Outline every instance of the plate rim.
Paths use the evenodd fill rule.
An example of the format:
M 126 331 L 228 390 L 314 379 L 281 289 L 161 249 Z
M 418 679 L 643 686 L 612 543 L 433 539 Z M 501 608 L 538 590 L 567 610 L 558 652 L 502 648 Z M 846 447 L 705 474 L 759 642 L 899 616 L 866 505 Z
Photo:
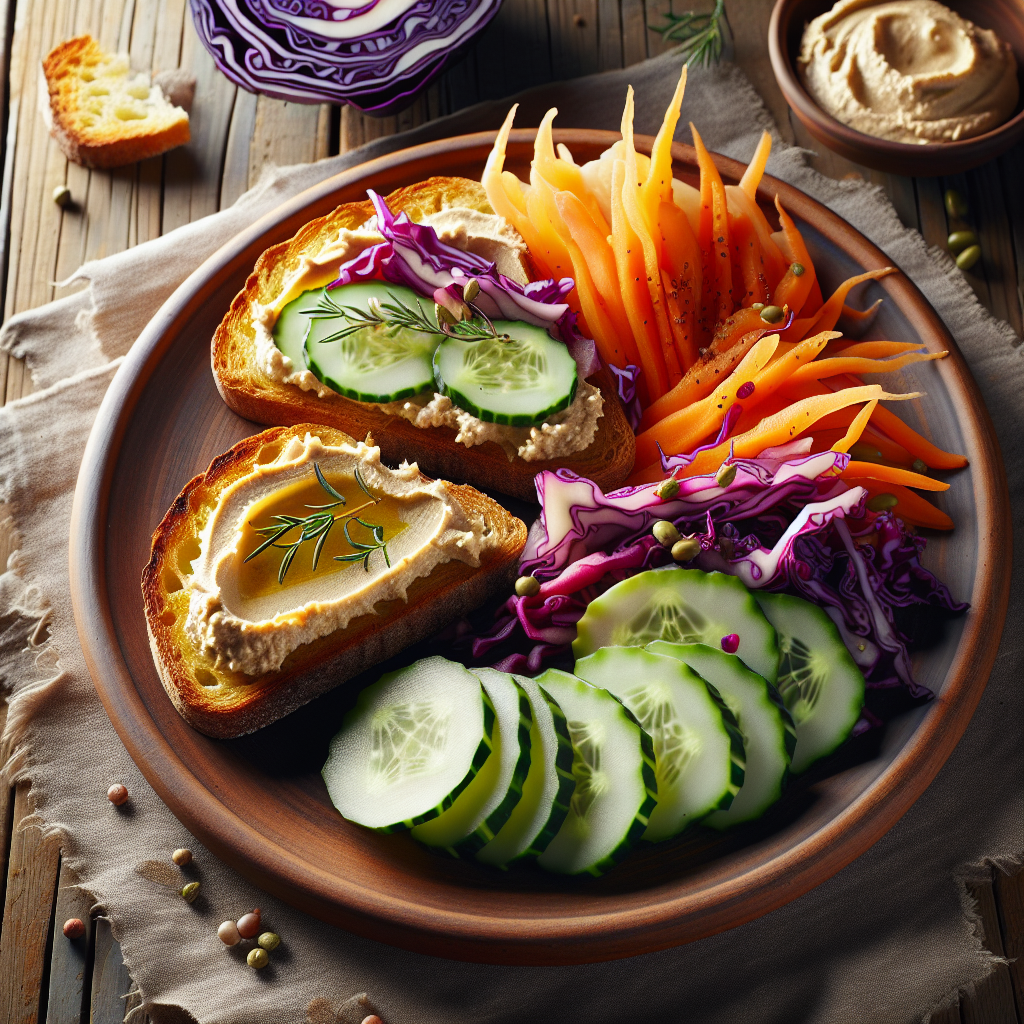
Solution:
M 105 566 L 107 497 L 121 443 L 139 396 L 175 336 L 169 327 L 200 305 L 218 277 L 247 262 L 249 251 L 265 236 L 342 189 L 383 174 L 461 152 L 469 160 L 473 151 L 490 149 L 495 131 L 452 137 L 393 152 L 324 179 L 265 214 L 214 252 L 164 302 L 117 369 L 100 407 L 85 450 L 74 496 L 69 552 L 72 606 L 87 667 L 114 728 L 151 786 L 172 811 L 212 852 L 261 888 L 316 917 L 366 937 L 420 952 L 482 963 L 563 964 L 594 962 L 654 951 L 712 935 L 773 911 L 827 880 L 881 838 L 925 790 L 959 741 L 981 696 L 996 656 L 996 646 L 983 642 L 995 621 L 1002 632 L 1009 596 L 1010 505 L 1002 459 L 988 412 L 966 363 L 940 317 L 902 271 L 878 282 L 887 291 L 911 299 L 922 328 L 941 339 L 951 354 L 936 367 L 966 400 L 959 417 L 979 494 L 979 557 L 970 599 L 972 607 L 946 675 L 946 684 L 901 750 L 868 788 L 829 822 L 765 864 L 700 891 L 674 896 L 628 912 L 510 919 L 444 910 L 362 889 L 268 841 L 204 787 L 175 752 L 147 710 L 124 661 L 110 611 Z M 812 210 L 816 228 L 832 241 L 837 230 L 844 234 L 843 250 L 867 269 L 894 263 L 876 246 L 820 202 L 782 181 L 765 175 L 761 189 L 778 193 L 790 213 L 805 219 Z M 555 141 L 613 142 L 618 132 L 559 130 Z M 737 180 L 745 165 L 713 153 L 722 174 Z M 695 166 L 693 148 L 675 142 L 673 160 Z M 533 142 L 534 129 L 513 130 L 510 143 Z M 654 139 L 637 135 L 638 148 L 650 147 Z

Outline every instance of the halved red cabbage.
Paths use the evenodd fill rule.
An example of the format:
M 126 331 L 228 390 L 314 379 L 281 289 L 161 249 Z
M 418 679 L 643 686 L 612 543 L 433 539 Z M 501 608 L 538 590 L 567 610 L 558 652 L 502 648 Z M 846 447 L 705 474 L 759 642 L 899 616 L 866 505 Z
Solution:
M 222 71 L 242 88 L 294 102 L 344 102 L 377 114 L 392 113 L 404 108 L 494 16 L 501 0 L 241 0 L 189 0 L 198 35 Z

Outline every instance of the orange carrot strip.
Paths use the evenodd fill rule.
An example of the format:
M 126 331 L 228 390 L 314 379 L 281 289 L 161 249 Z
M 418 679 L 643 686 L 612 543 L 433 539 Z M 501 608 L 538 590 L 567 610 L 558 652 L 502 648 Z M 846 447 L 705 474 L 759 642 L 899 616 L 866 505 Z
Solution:
M 918 362 L 936 360 L 945 356 L 949 353 L 944 351 L 936 353 L 913 353 L 890 359 L 872 359 L 852 357 L 846 355 L 818 360 L 795 371 L 791 379 L 794 384 L 806 380 L 818 380 L 843 374 L 860 374 L 890 372 Z
M 767 326 L 757 310 L 746 308 L 737 311 L 719 324 L 712 340 L 711 345 L 716 352 L 722 352 L 727 350 L 741 338 L 751 331 L 763 329 Z
M 612 229 L 611 239 L 623 302 L 637 349 L 641 367 L 645 376 L 650 400 L 655 400 L 669 390 L 667 372 L 662 355 L 646 280 L 646 273 L 640 243 L 633 232 L 623 208 L 622 195 L 625 172 L 625 161 L 616 160 L 613 168 L 611 198 Z
M 867 310 L 858 310 L 844 303 L 841 315 L 841 319 L 848 323 L 852 327 L 858 330 L 863 329 L 874 317 L 883 301 L 880 297 Z
M 762 256 L 764 273 L 766 277 L 769 295 L 773 292 L 778 283 L 785 274 L 788 262 L 773 237 L 773 230 L 760 206 L 754 201 L 739 187 L 730 185 L 725 188 L 730 215 L 736 217 L 744 215 L 748 217 L 757 234 Z
M 845 297 L 853 287 L 868 280 L 876 280 L 895 272 L 895 268 L 887 267 L 879 270 L 869 271 L 848 279 L 840 285 L 820 310 L 810 330 L 830 330 L 834 328 L 843 311 Z
M 843 480 L 869 480 L 900 485 L 930 491 L 944 491 L 949 489 L 949 484 L 912 471 L 869 462 L 851 461 L 841 475 Z
M 832 344 L 837 350 L 837 354 L 848 357 L 877 358 L 885 358 L 923 348 L 922 343 L 883 341 L 851 342 L 845 339 L 838 339 Z M 826 354 L 832 353 L 831 347 Z
M 687 372 L 676 387 L 651 404 L 644 412 L 639 430 L 645 430 L 672 413 L 702 399 L 727 377 L 753 345 L 765 334 L 767 330 L 760 330 L 748 334 L 726 352 L 703 355 Z
M 802 238 L 794 222 L 784 210 L 777 195 L 774 201 L 783 227 L 783 234 L 792 257 L 789 268 L 773 293 L 772 298 L 773 303 L 778 306 L 787 306 L 795 312 L 801 309 L 809 294 L 816 277 L 814 267 Z M 794 266 L 803 268 L 799 274 L 794 272 Z
M 653 229 L 659 218 L 659 207 L 661 203 L 673 202 L 672 181 L 673 177 L 672 146 L 687 81 L 687 67 L 684 62 L 676 88 L 667 108 L 651 151 L 648 173 L 640 191 L 640 201 L 649 224 Z
M 637 436 L 635 462 L 642 466 L 658 460 L 658 443 L 664 451 L 680 452 L 688 450 L 720 426 L 728 409 L 736 400 L 736 391 L 746 382 L 756 377 L 771 357 L 778 344 L 778 335 L 770 335 L 760 339 L 748 352 L 738 366 L 722 385 L 701 401 L 674 412 Z
M 726 441 L 712 449 L 700 452 L 685 470 L 677 471 L 677 477 L 689 477 L 715 472 L 730 452 L 741 458 L 754 457 L 766 448 L 781 445 L 801 435 L 824 416 L 847 406 L 873 400 L 904 400 L 919 397 L 918 393 L 899 395 L 887 394 L 879 385 L 867 385 L 859 388 L 849 388 L 837 393 L 805 399 L 790 406 L 780 413 L 764 419 L 753 429 Z M 635 470 L 628 483 L 633 485 L 655 479 L 660 475 L 660 465 L 652 462 Z M 657 471 L 657 475 L 650 477 L 651 471 Z
M 905 469 L 912 465 L 913 459 L 903 448 L 868 425 L 855 443 L 862 460 L 866 459 L 866 452 L 870 447 L 876 450 L 879 463 Z M 811 452 L 816 453 L 827 450 L 840 443 L 849 432 L 849 427 L 836 429 L 824 426 L 828 419 L 837 419 L 850 410 L 844 410 L 819 421 L 814 427 Z
M 892 483 L 882 483 L 866 479 L 857 481 L 855 485 L 864 487 L 871 498 L 881 494 L 891 494 L 897 498 L 897 505 L 890 510 L 897 516 L 914 525 L 943 530 L 950 530 L 954 528 L 954 523 L 948 515 L 914 492 L 903 486 Z
M 802 317 L 812 317 L 816 315 L 823 305 L 824 301 L 821 290 L 820 283 L 816 278 L 807 299 L 799 312 Z M 832 329 L 830 327 L 821 329 Z
M 670 324 L 681 368 L 686 371 L 697 362 L 699 354 L 699 328 L 698 319 L 703 282 L 701 252 L 685 212 L 672 202 L 662 202 L 658 210 L 658 224 L 662 245 L 660 261 L 662 281 L 670 314 Z
M 765 167 L 771 151 L 772 139 L 769 131 L 764 131 L 752 158 L 739 182 L 739 186 L 751 200 L 755 200 L 757 189 L 764 173 Z
M 879 401 L 873 400 L 865 405 L 856 415 L 845 435 L 831 446 L 833 451 L 844 453 L 848 453 L 851 447 L 858 442 L 866 427 L 871 415 L 877 407 Z
M 701 216 L 698 237 L 705 260 L 705 290 L 708 294 L 702 300 L 706 329 L 710 333 L 716 323 L 725 319 L 733 312 L 732 277 L 727 202 L 723 184 L 719 173 L 694 125 L 690 124 L 699 165 L 701 181 Z
M 732 219 L 731 229 L 734 293 L 740 307 L 747 307 L 757 302 L 766 303 L 768 293 L 767 282 L 763 267 L 763 258 L 755 229 L 747 216 L 741 215 Z

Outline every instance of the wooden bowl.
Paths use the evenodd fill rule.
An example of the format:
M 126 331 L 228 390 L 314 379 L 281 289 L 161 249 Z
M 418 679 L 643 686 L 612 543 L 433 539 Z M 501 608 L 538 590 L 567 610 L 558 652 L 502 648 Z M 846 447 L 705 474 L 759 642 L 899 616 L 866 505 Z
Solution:
M 957 522 L 956 534 L 930 542 L 926 561 L 973 610 L 950 623 L 936 647 L 915 657 L 917 677 L 941 696 L 929 705 L 908 709 L 798 780 L 763 821 L 722 834 L 696 828 L 673 841 L 638 850 L 602 879 L 561 878 L 526 869 L 502 872 L 429 852 L 405 835 L 379 835 L 344 821 L 331 806 L 320 773 L 330 737 L 365 679 L 337 689 L 274 725 L 241 740 L 215 741 L 191 729 L 171 706 L 152 663 L 142 608 L 139 576 L 149 557 L 151 532 L 183 485 L 215 456 L 260 428 L 230 412 L 217 394 L 209 366 L 209 338 L 260 253 L 341 202 L 362 198 L 368 185 L 385 193 L 433 174 L 479 175 L 495 136 L 483 133 L 420 146 L 354 168 L 294 198 L 244 231 L 199 268 L 160 309 L 123 362 L 104 400 L 86 451 L 75 497 L 70 558 L 73 600 L 79 635 L 97 690 L 123 742 L 163 801 L 208 848 L 262 888 L 312 914 L 361 935 L 431 954 L 490 963 L 567 964 L 629 956 L 697 939 L 750 920 L 795 898 L 834 874 L 876 841 L 924 790 L 957 743 L 985 686 L 1005 613 L 1009 582 L 1009 506 L 999 453 L 979 392 L 951 337 L 915 286 L 900 273 L 870 285 L 863 301 L 886 297 L 873 336 L 918 341 L 931 350 L 949 349 L 949 359 L 909 367 L 891 386 L 928 392 L 923 400 L 901 403 L 900 412 L 941 446 L 967 454 L 971 464 L 938 499 Z M 767 212 L 776 191 L 799 223 L 828 290 L 856 271 L 888 265 L 884 254 L 826 208 L 783 183 L 766 178 L 758 197 Z M 618 137 L 608 132 L 555 132 L 580 162 L 594 158 Z M 526 178 L 534 132 L 517 130 L 510 141 L 508 168 Z M 693 148 L 676 145 L 676 175 L 697 181 Z M 725 181 L 737 182 L 744 167 L 721 156 L 715 159 Z
M 915 145 L 884 140 L 859 132 L 834 118 L 817 105 L 805 89 L 796 70 L 802 35 L 807 22 L 833 8 L 832 0 L 777 0 L 770 19 L 768 38 L 770 59 L 777 82 L 787 102 L 803 125 L 818 141 L 851 161 L 880 170 L 910 176 L 930 176 L 955 174 L 980 165 L 998 156 L 1024 137 L 1024 7 L 1019 0 L 941 0 L 949 8 L 983 28 L 993 30 L 1012 47 L 1017 61 L 1020 96 L 1013 118 L 991 131 L 962 141 Z

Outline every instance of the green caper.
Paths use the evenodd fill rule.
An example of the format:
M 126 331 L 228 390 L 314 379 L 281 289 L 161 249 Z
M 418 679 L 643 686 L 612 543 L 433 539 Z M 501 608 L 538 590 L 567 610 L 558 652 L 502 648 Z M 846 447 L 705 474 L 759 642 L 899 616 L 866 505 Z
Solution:
M 762 310 L 765 308 L 765 304 L 760 302 L 754 302 L 751 307 L 754 310 Z
M 735 464 L 729 464 L 723 463 L 719 468 L 716 474 L 716 482 L 721 487 L 728 487 L 735 479 L 737 472 L 737 468 Z
M 454 314 L 446 307 L 439 303 L 435 303 L 434 312 L 435 310 L 435 318 L 439 326 L 447 325 L 452 326 L 458 322 Z
M 181 895 L 187 902 L 191 903 L 196 899 L 199 894 L 200 888 L 200 883 L 196 880 L 185 885 L 181 891 Z
M 915 473 L 922 474 L 926 474 L 929 467 L 927 465 L 924 461 L 917 457 L 912 464 L 912 469 Z
M 671 547 L 682 538 L 674 524 L 666 520 L 659 520 L 653 525 L 652 532 L 656 540 L 665 547 Z
M 959 230 L 953 232 L 948 236 L 947 245 L 950 252 L 955 255 L 959 253 L 970 246 L 978 244 L 978 239 L 974 232 L 970 230 Z
M 701 549 L 699 541 L 694 537 L 686 537 L 679 540 L 671 547 L 671 554 L 674 560 L 678 562 L 686 562 L 690 561 L 699 554 Z
M 805 268 L 802 264 L 798 262 L 791 263 L 790 269 L 794 276 L 798 277 L 802 276 L 805 272 Z
M 663 500 L 670 500 L 675 498 L 679 494 L 680 488 L 679 482 L 673 478 L 669 478 L 661 483 L 655 492 L 657 496 Z
M 950 217 L 965 217 L 968 212 L 968 206 L 966 201 L 962 195 L 955 189 L 948 189 L 945 193 L 944 199 L 946 211 Z
M 774 305 L 770 305 L 764 307 L 760 312 L 761 319 L 768 323 L 774 324 L 780 322 L 784 316 L 784 312 L 782 308 Z
M 478 280 L 474 278 L 470 278 L 463 287 L 463 297 L 466 302 L 471 302 L 479 295 L 480 289 Z
M 894 508 L 898 503 L 898 498 L 894 495 L 890 493 L 881 493 L 871 498 L 867 503 L 867 509 L 873 512 L 882 512 Z
M 978 263 L 981 256 L 981 250 L 979 245 L 973 245 L 962 251 L 957 257 L 956 262 L 957 266 L 962 270 L 968 270 Z
M 263 969 L 269 962 L 269 956 L 266 950 L 260 947 L 254 947 L 248 954 L 246 958 L 248 965 L 255 969 Z
M 257 940 L 258 946 L 269 952 L 275 949 L 279 946 L 281 941 L 280 936 L 275 933 L 267 931 L 261 934 Z
M 515 592 L 517 596 L 524 597 L 530 597 L 535 596 L 540 592 L 541 586 L 540 582 L 533 576 L 522 576 L 517 579 L 515 583 Z
M 65 208 L 71 204 L 72 198 L 70 189 L 65 185 L 59 185 L 54 188 L 52 195 L 53 200 L 60 208 Z
M 849 453 L 851 460 L 857 461 L 877 463 L 881 462 L 883 458 L 881 453 L 878 449 L 866 444 L 862 442 L 857 442 L 851 446 Z

